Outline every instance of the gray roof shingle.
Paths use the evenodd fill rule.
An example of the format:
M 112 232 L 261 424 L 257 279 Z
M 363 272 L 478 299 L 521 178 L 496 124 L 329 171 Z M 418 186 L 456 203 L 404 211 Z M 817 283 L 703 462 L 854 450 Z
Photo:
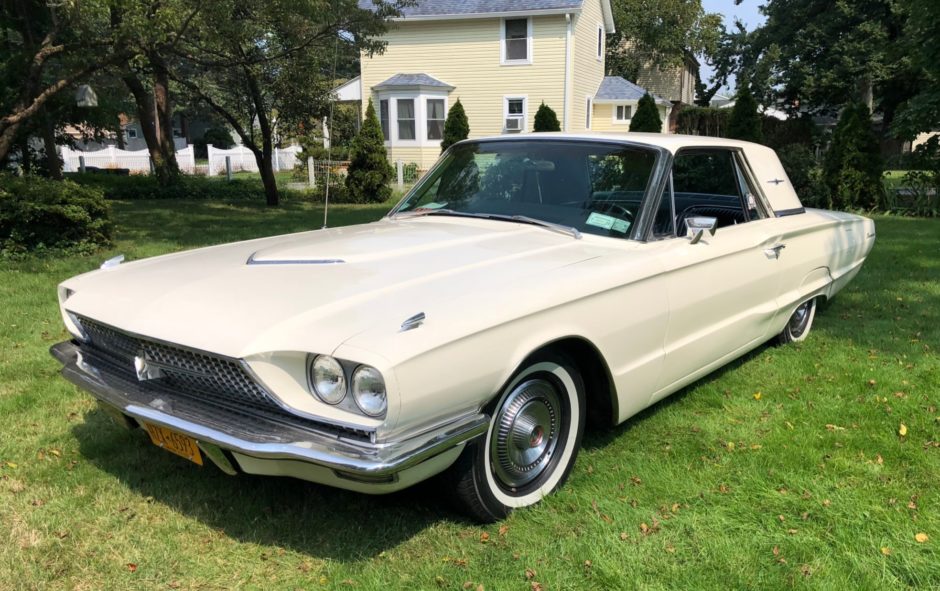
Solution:
M 638 100 L 644 96 L 648 91 L 642 87 L 623 78 L 618 76 L 606 76 L 599 86 L 595 96 L 595 100 Z M 670 101 L 651 93 L 657 104 L 666 105 L 671 105 Z
M 428 87 L 452 90 L 454 87 L 424 73 L 414 74 L 405 74 L 399 73 L 376 85 L 372 88 L 412 87 Z
M 437 16 L 477 14 L 571 9 L 576 10 L 582 8 L 583 0 L 417 0 L 416 5 L 403 8 L 402 12 L 403 16 Z M 372 9 L 375 5 L 373 0 L 359 0 L 359 9 Z

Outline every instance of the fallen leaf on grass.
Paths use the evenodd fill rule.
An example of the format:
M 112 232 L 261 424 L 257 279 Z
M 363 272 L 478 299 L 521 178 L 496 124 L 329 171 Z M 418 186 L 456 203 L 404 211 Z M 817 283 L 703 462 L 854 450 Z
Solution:
M 488 533 L 486 532 L 482 532 L 480 536 L 480 542 L 483 543 L 489 542 L 488 541 L 490 537 Z
M 899 436 L 904 437 L 906 436 L 908 432 L 908 428 L 905 424 L 901 423 L 899 427 L 898 432 Z
M 915 535 L 915 540 L 919 543 L 924 543 L 928 541 L 929 537 L 926 533 L 920 532 Z
M 880 550 L 883 555 L 886 556 L 890 556 L 892 552 L 890 548 L 888 547 L 882 547 Z
M 845 430 L 845 428 L 834 424 L 826 424 L 826 429 L 830 431 L 841 431 Z
M 778 546 L 774 546 L 772 550 L 773 555 L 775 556 L 779 556 L 780 552 L 780 550 Z
M 525 579 L 530 580 L 537 576 L 537 572 L 534 569 L 528 568 L 526 569 L 525 570 Z
M 541 583 L 534 581 L 530 584 L 531 591 L 542 591 L 545 589 L 544 588 Z
M 509 529 L 509 525 L 501 525 L 499 528 L 498 532 L 500 536 L 504 536 L 508 533 Z
M 629 535 L 625 532 L 621 532 L 619 537 L 621 541 L 626 541 L 628 538 L 629 540 Z
M 759 391 L 753 394 L 753 399 L 757 401 L 761 400 L 762 397 L 762 393 Z
M 127 563 L 126 566 L 131 573 L 132 573 L 136 572 L 138 567 L 137 564 L 133 563 Z

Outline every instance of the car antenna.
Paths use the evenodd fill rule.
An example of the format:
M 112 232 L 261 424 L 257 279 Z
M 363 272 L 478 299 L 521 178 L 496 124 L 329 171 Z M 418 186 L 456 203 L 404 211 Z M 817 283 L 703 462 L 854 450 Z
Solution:
M 327 163 L 324 210 L 323 229 L 327 229 L 328 225 L 329 191 L 330 193 L 332 161 L 332 130 L 330 129 L 333 124 L 334 107 L 336 98 L 331 90 L 329 99 L 330 101 L 330 107 L 327 131 L 329 135 L 327 139 Z M 336 78 L 337 59 L 338 51 L 339 31 L 337 31 L 334 43 L 334 55 L 331 84 L 335 84 Z

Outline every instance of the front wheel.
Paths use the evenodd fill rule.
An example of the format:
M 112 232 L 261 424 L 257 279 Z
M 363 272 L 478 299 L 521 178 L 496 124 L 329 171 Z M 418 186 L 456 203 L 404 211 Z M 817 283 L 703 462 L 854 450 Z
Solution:
M 572 469 L 580 447 L 585 421 L 585 395 L 583 381 L 576 367 L 568 358 L 558 354 L 546 353 L 533 358 L 514 374 L 494 405 L 490 427 L 484 440 L 477 440 L 468 446 L 454 467 L 456 478 L 455 494 L 461 508 L 480 522 L 492 522 L 506 517 L 513 509 L 533 505 L 562 485 Z
M 816 308 L 816 297 L 804 302 L 798 306 L 789 319 L 783 330 L 777 337 L 777 343 L 782 345 L 794 342 L 800 342 L 806 339 L 810 331 L 814 317 Z

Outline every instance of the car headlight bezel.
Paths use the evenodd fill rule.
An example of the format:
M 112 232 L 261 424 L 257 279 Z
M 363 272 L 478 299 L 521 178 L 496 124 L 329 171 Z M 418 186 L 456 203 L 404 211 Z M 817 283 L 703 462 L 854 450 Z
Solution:
M 328 355 L 317 355 L 312 357 L 308 366 L 307 377 L 310 389 L 319 400 L 332 406 L 338 405 L 348 396 L 349 386 L 345 369 L 338 360 Z M 331 373 L 336 376 L 335 385 L 331 392 L 325 384 L 318 385 L 321 380 L 317 375 L 318 369 L 323 374 Z
M 379 370 L 371 366 L 363 364 L 356 367 L 352 375 L 351 385 L 352 397 L 357 407 L 363 414 L 374 418 L 384 416 L 388 408 L 388 396 L 384 377 Z

